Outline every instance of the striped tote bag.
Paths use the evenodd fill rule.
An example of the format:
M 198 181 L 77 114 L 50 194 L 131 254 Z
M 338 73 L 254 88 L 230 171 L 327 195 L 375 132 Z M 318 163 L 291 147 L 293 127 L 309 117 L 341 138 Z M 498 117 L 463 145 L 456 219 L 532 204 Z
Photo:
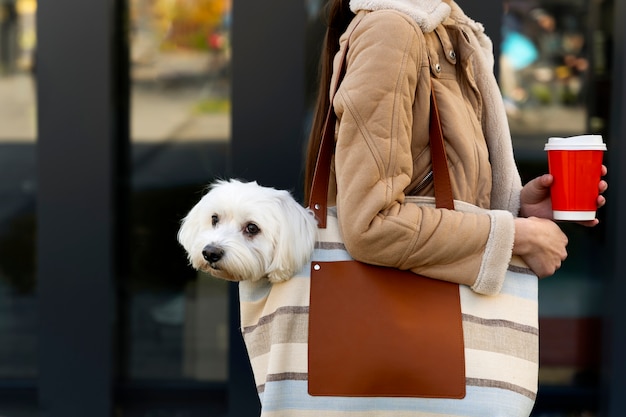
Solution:
M 272 284 L 265 280 L 240 283 L 241 329 L 248 352 L 264 417 L 376 417 L 444 417 L 461 416 L 484 417 L 516 417 L 529 416 L 535 402 L 538 378 L 538 279 L 519 259 L 514 258 L 511 263 L 500 295 L 486 296 L 475 293 L 466 286 L 459 286 L 464 340 L 466 383 L 466 395 L 463 399 L 369 397 L 365 398 L 312 396 L 308 394 L 308 322 L 311 265 L 306 265 L 294 278 L 282 283 Z M 343 246 L 334 208 L 329 208 L 326 229 L 319 229 L 318 241 L 311 263 L 320 262 L 344 261 L 352 259 Z M 476 211 L 480 208 L 456 201 L 456 210 Z M 418 204 L 434 204 L 434 198 L 413 198 Z

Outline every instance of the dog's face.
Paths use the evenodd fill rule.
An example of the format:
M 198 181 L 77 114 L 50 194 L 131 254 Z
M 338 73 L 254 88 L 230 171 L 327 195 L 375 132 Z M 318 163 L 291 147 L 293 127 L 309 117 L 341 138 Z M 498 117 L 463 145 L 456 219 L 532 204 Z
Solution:
M 232 281 L 255 280 L 266 277 L 273 282 L 285 281 L 297 272 L 307 263 L 314 248 L 317 225 L 312 213 L 304 208 L 293 199 L 289 192 L 260 186 L 254 182 L 245 183 L 235 180 L 217 182 L 210 187 L 208 193 L 195 205 L 184 219 L 178 234 L 178 240 L 187 252 L 190 263 L 195 269 L 209 273 L 216 277 Z

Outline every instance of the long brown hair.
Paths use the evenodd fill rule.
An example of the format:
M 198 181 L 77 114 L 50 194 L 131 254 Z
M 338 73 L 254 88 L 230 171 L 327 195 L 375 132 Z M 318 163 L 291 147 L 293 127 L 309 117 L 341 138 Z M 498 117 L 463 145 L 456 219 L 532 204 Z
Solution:
M 309 136 L 305 165 L 305 172 L 304 195 L 305 205 L 309 204 L 310 193 L 314 171 L 324 126 L 325 117 L 330 106 L 330 99 L 329 95 L 330 85 L 333 69 L 333 60 L 335 55 L 339 49 L 339 39 L 346 29 L 355 14 L 349 9 L 349 0 L 329 0 L 327 4 L 327 28 L 326 32 L 320 60 L 320 74 L 318 91 L 310 135 Z

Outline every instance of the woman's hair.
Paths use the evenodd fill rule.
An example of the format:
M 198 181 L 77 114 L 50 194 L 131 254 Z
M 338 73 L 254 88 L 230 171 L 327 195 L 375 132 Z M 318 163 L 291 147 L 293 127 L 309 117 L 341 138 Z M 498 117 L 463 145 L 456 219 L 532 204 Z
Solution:
M 339 38 L 345 31 L 350 22 L 354 16 L 349 7 L 349 0 L 328 0 L 327 7 L 327 28 L 326 32 L 320 60 L 320 71 L 319 86 L 311 129 L 309 137 L 305 165 L 305 174 L 304 193 L 305 205 L 309 204 L 310 191 L 322 134 L 324 126 L 325 117 L 331 104 L 329 95 L 330 85 L 333 69 L 333 59 L 339 49 Z

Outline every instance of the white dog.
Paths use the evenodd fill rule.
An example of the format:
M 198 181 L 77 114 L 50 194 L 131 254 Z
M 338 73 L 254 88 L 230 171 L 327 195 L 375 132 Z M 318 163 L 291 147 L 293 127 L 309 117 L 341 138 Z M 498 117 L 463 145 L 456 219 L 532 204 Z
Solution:
M 190 263 L 196 270 L 207 272 L 216 277 L 232 281 L 257 280 L 266 277 L 272 282 L 280 282 L 289 279 L 308 262 L 313 251 L 316 237 L 317 223 L 311 211 L 304 208 L 296 202 L 289 192 L 261 186 L 254 182 L 243 183 L 237 180 L 218 181 L 210 186 L 207 194 L 194 206 L 183 220 L 177 239 L 187 252 Z

